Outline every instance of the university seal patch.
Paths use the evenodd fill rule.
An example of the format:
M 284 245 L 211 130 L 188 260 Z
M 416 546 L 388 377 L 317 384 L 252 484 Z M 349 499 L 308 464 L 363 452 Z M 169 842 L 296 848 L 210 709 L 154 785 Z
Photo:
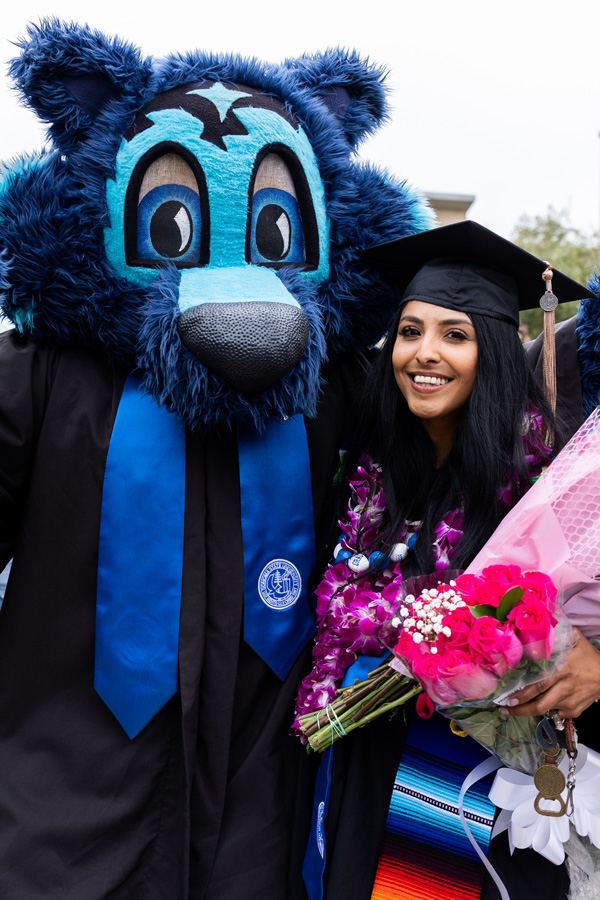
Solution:
M 263 569 L 258 580 L 258 591 L 263 602 L 273 610 L 286 610 L 295 604 L 301 594 L 302 582 L 299 571 L 291 562 L 281 559 L 273 559 Z

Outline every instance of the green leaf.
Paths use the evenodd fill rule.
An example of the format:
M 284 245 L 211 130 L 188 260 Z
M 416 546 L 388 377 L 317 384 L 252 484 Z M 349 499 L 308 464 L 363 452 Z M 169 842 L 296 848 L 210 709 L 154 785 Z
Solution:
M 506 622 L 508 614 L 521 599 L 524 593 L 523 587 L 515 586 L 507 591 L 499 602 L 496 612 L 496 617 L 501 622 Z
M 475 618 L 479 618 L 485 616 L 490 616 L 496 619 L 496 608 L 491 605 L 483 604 L 468 607 Z

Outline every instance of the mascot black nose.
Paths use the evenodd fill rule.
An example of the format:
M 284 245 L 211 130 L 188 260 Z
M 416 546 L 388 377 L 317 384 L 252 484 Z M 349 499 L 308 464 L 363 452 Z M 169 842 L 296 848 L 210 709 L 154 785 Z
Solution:
M 274 385 L 298 363 L 307 347 L 309 336 L 308 320 L 300 308 L 289 303 L 249 301 L 225 303 L 204 303 L 186 310 L 180 316 L 178 328 L 182 342 L 200 361 L 242 394 L 256 394 Z

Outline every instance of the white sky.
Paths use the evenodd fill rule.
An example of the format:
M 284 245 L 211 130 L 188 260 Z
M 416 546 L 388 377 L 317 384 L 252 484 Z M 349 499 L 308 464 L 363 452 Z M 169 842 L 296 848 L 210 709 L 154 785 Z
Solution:
M 597 48 L 600 35 L 600 0 L 333 0 L 301 0 L 297 3 L 278 3 L 274 0 L 223 0 L 211 3 L 185 0 L 144 4 L 139 0 L 4 0 L 0 28 L 0 58 L 5 62 L 16 53 L 10 41 L 24 34 L 26 23 L 49 15 L 83 23 L 127 39 L 153 56 L 200 47 L 206 50 L 236 52 L 274 61 L 336 45 L 355 49 L 390 69 L 391 121 L 363 146 L 360 155 L 427 191 L 476 195 L 469 216 L 508 237 L 521 214 L 544 214 L 549 206 L 568 212 L 570 224 L 588 233 L 600 228 L 600 56 Z M 44 132 L 32 112 L 20 108 L 3 69 L 0 81 L 0 159 L 41 146 Z

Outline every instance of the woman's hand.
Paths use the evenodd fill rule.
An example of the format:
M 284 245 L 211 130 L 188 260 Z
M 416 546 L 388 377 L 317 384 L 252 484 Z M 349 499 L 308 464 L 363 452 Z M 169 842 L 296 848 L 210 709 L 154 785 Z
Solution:
M 543 715 L 547 710 L 556 709 L 561 718 L 575 718 L 600 697 L 600 652 L 583 635 L 578 629 L 574 628 L 575 643 L 568 655 L 560 672 L 554 676 L 528 686 L 512 695 L 507 706 L 500 708 L 503 714 L 515 716 L 528 716 Z

